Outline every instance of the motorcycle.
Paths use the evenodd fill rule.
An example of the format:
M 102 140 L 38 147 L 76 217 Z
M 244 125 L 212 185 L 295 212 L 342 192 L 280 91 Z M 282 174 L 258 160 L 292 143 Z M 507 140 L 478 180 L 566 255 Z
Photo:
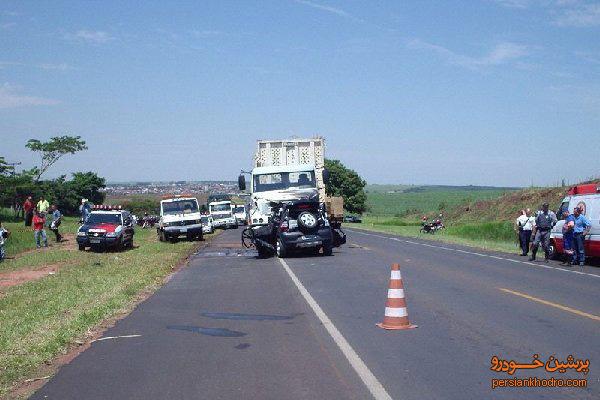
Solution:
M 425 233 L 434 234 L 438 231 L 445 229 L 445 225 L 443 223 L 440 219 L 436 219 L 431 222 L 428 222 L 424 221 L 420 230 L 420 233 Z

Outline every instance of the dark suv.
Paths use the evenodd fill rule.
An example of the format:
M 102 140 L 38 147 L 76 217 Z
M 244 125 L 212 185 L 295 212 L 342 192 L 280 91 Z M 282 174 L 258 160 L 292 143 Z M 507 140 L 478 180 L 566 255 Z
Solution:
M 316 253 L 322 248 L 324 256 L 332 255 L 333 239 L 332 230 L 328 220 L 325 217 L 323 210 L 318 202 L 301 200 L 282 204 L 281 208 L 274 219 L 276 231 L 275 239 L 276 237 L 275 249 L 278 257 L 284 257 L 293 251 L 311 251 Z

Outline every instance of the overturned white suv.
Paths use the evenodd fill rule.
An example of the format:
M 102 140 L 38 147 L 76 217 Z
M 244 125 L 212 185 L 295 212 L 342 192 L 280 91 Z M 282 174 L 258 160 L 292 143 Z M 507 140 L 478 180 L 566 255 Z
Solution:
M 203 240 L 202 217 L 199 208 L 197 199 L 193 197 L 172 197 L 161 200 L 160 214 L 160 218 L 157 230 L 158 237 L 160 241 L 175 241 L 180 237 L 184 236 L 189 240 Z

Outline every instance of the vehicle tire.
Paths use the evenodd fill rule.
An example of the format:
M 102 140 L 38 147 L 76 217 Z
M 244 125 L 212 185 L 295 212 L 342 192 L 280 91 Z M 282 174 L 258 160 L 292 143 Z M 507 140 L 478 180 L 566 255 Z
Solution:
M 332 250 L 333 248 L 331 244 L 327 245 L 324 245 L 323 248 L 323 256 L 332 256 Z
M 282 239 L 278 239 L 277 241 L 276 248 L 276 253 L 279 258 L 285 258 L 287 255 L 287 251 L 285 247 L 285 246 L 281 240 Z
M 133 249 L 134 247 L 134 242 L 132 237 L 128 242 L 127 248 L 128 247 L 129 249 Z
M 83 245 L 79 244 L 78 246 L 78 250 L 80 251 L 84 251 L 85 249 L 85 245 Z
M 267 248 L 260 246 L 258 248 L 257 246 L 258 256 L 258 257 L 262 259 L 267 258 L 271 255 Z
M 158 235 L 160 243 L 161 242 L 165 242 L 167 241 L 167 237 L 164 231 L 159 231 Z
M 552 260 L 556 260 L 559 258 L 559 254 L 556 252 L 556 248 L 555 245 L 553 241 L 551 241 L 549 246 L 548 249 L 548 258 Z
M 318 218 L 313 213 L 306 211 L 299 213 L 297 220 L 300 227 L 308 230 L 312 230 L 316 228 L 318 224 Z

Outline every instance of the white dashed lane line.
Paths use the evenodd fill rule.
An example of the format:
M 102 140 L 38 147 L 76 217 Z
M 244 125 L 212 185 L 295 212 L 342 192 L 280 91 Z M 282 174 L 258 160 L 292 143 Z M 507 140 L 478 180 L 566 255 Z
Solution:
M 592 276 L 590 277 L 600 278 L 600 275 L 562 268 L 533 263 L 528 261 L 521 261 L 510 258 L 480 253 L 442 246 L 439 246 L 426 243 L 421 243 L 409 240 L 402 239 L 400 238 L 374 234 L 353 230 L 352 232 L 367 236 L 369 236 L 411 244 L 438 249 L 446 251 L 452 251 L 481 257 L 485 257 L 517 263 L 521 264 L 530 265 L 535 267 L 549 269 L 571 273 L 581 275 Z

